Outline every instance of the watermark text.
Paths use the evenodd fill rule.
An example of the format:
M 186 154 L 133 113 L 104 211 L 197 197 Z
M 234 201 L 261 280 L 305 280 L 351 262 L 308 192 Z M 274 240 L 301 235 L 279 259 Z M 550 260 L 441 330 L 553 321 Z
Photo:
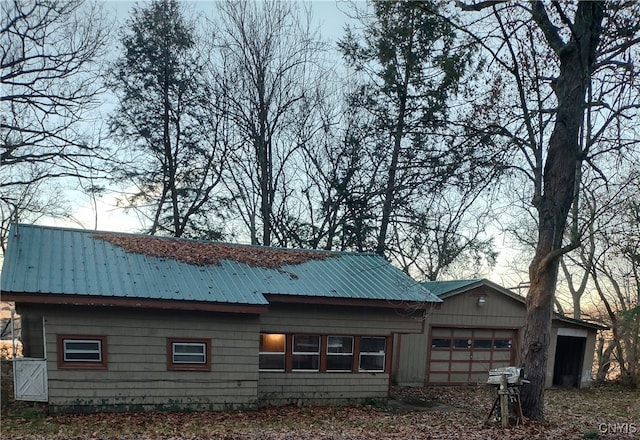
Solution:
M 622 422 L 616 422 L 614 423 L 598 423 L 598 431 L 603 434 L 635 434 L 640 433 L 640 425 L 636 423 Z

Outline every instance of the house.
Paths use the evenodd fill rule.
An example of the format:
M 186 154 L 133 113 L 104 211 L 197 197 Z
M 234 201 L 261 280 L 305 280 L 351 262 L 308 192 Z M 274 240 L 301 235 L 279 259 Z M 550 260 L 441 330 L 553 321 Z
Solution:
M 284 249 L 19 224 L 11 227 L 2 273 L 1 292 L 3 301 L 13 301 L 21 318 L 25 359 L 16 360 L 17 389 L 23 399 L 47 401 L 51 411 L 74 411 L 162 409 L 212 409 L 243 408 L 266 404 L 336 404 L 388 397 L 395 335 L 423 332 L 424 313 L 442 300 L 376 254 Z
M 396 352 L 393 371 L 394 379 L 400 385 L 412 386 L 486 383 L 489 369 L 511 365 L 520 365 L 520 353 L 523 340 L 526 317 L 526 305 L 523 297 L 486 279 L 473 279 L 422 283 L 425 287 L 444 301 L 439 308 L 428 311 L 423 333 L 397 336 L 394 345 Z M 606 328 L 599 325 L 565 317 L 556 313 L 553 317 L 546 378 L 546 387 L 554 385 L 584 387 L 590 384 L 597 331 Z

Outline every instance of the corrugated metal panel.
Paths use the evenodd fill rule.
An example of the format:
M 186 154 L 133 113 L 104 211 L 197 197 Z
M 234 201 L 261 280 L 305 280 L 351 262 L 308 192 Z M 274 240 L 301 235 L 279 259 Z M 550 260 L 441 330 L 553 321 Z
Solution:
M 378 255 L 372 254 L 332 252 L 329 258 L 309 260 L 299 264 L 287 265 L 274 269 L 252 266 L 232 260 L 221 260 L 219 265 L 194 265 L 166 257 L 157 257 L 126 251 L 120 246 L 94 237 L 93 231 L 25 225 L 19 225 L 11 230 L 2 273 L 2 291 L 16 293 L 47 293 L 71 295 L 91 295 L 108 297 L 177 300 L 256 305 L 267 304 L 264 293 L 352 299 L 368 299 L 415 302 L 440 302 L 441 300 Z M 273 252 L 287 252 L 284 248 Z M 248 252 L 253 247 L 246 246 Z

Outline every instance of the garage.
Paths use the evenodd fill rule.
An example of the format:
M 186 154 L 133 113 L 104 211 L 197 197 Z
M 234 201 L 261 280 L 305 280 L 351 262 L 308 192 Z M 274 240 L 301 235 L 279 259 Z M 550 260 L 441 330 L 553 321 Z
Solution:
M 427 384 L 457 384 L 482 383 L 486 382 L 488 371 L 494 368 L 511 365 L 515 363 L 517 348 L 517 329 L 483 328 L 432 327 L 430 333 L 430 345 L 427 375 Z
M 416 386 L 454 384 L 474 384 L 487 382 L 489 369 L 512 365 L 521 365 L 520 358 L 526 320 L 526 298 L 485 279 L 424 282 L 423 286 L 442 299 L 443 303 L 425 313 L 423 331 L 419 334 L 401 334 L 396 336 L 394 342 L 395 357 L 392 373 L 394 382 L 402 386 Z M 597 332 L 606 328 L 597 324 L 571 318 L 554 313 L 549 337 L 548 358 L 545 386 L 550 387 L 554 385 L 585 387 L 589 385 Z

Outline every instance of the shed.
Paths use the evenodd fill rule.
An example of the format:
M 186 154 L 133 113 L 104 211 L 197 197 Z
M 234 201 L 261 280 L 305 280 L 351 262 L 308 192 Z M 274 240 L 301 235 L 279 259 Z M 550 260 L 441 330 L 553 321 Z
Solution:
M 444 301 L 439 308 L 432 309 L 426 314 L 424 331 L 419 334 L 397 336 L 395 343 L 397 353 L 393 369 L 394 379 L 398 384 L 409 386 L 466 384 L 486 383 L 489 369 L 512 365 L 520 365 L 520 354 L 526 320 L 526 307 L 525 298 L 508 289 L 485 279 L 471 279 L 422 283 L 425 287 Z M 573 319 L 555 313 L 552 320 L 551 339 L 548 355 L 548 370 L 546 376 L 546 387 L 554 385 L 584 387 L 590 385 L 597 330 L 606 329 L 600 325 Z
M 20 224 L 11 227 L 1 278 L 2 301 L 13 301 L 21 317 L 25 358 L 29 359 L 34 381 L 40 380 L 41 388 L 29 382 L 29 375 L 23 376 L 27 399 L 47 401 L 51 411 L 76 411 L 162 409 L 212 409 L 243 408 L 266 404 L 336 404 L 388 397 L 394 338 L 399 333 L 422 333 L 424 312 L 441 300 L 376 254 L 285 249 Z M 18 372 L 26 363 L 15 363 Z

